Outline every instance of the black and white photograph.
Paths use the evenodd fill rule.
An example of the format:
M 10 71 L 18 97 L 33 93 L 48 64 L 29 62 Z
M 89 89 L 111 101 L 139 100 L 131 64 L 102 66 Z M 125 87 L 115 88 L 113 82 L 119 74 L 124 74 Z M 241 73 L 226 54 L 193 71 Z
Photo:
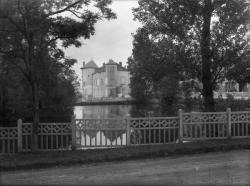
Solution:
M 0 0 L 0 185 L 44 185 L 145 186 L 196 186 L 200 185 L 217 186 L 250 186 L 250 0 Z

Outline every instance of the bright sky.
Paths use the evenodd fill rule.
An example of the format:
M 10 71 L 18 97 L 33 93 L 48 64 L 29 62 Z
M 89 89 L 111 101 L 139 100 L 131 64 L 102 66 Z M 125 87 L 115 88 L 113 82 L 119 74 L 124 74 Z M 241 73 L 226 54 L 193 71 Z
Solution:
M 103 62 L 107 62 L 110 58 L 117 62 L 121 61 L 126 66 L 127 59 L 132 53 L 132 41 L 133 39 L 131 34 L 136 32 L 137 29 L 141 24 L 133 20 L 132 7 L 137 7 L 138 5 L 137 1 L 133 0 L 114 0 L 112 5 L 110 6 L 117 15 L 117 19 L 109 21 L 104 20 L 97 23 L 95 35 L 88 40 L 82 40 L 83 44 L 81 48 L 70 47 L 65 51 L 67 56 L 77 59 L 78 63 L 74 67 L 74 69 L 80 78 L 81 73 L 80 69 L 83 61 L 87 62 L 92 59 L 100 66 Z

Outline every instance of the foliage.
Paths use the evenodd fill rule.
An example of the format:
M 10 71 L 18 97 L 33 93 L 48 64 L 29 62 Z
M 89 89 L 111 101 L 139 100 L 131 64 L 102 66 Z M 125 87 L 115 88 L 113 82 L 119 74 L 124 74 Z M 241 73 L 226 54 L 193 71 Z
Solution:
M 246 35 L 250 17 L 250 2 L 247 0 L 191 0 L 188 1 L 184 0 L 153 1 L 147 0 L 139 0 L 139 7 L 134 9 L 134 13 L 135 19 L 139 20 L 150 33 L 153 38 L 167 38 L 172 41 L 175 46 L 181 50 L 185 60 L 181 60 L 183 65 L 187 79 L 191 78 L 202 83 L 202 92 L 206 110 L 214 110 L 213 92 L 218 82 L 223 80 L 226 76 L 227 71 L 244 58 L 249 49 L 249 44 Z
M 76 80 L 76 76 L 72 70 L 58 62 L 53 63 L 47 61 L 48 65 L 47 67 L 50 66 L 50 70 L 46 69 L 39 69 L 41 70 L 39 96 L 40 94 L 40 120 L 44 122 L 45 121 L 58 121 L 56 122 L 65 121 L 70 121 L 73 111 L 72 107 L 75 102 L 76 97 L 77 93 L 78 84 Z M 12 124 L 16 125 L 17 118 L 21 118 L 27 122 L 32 122 L 32 103 L 30 99 L 31 96 L 29 84 L 25 80 L 20 71 L 10 64 L 4 60 L 1 64 L 3 68 L 1 68 L 0 73 L 0 88 L 1 92 L 0 97 L 0 125 L 6 126 L 10 126 Z
M 2 125 L 9 126 L 11 123 L 15 125 L 18 118 L 21 118 L 31 112 L 31 110 L 27 108 L 29 97 L 29 95 L 26 90 L 27 88 L 23 77 L 21 73 L 14 67 L 7 64 L 4 60 L 0 61 L 1 68 L 0 69 L 0 125 Z M 22 84 L 22 86 L 19 85 Z
M 168 102 L 175 97 L 177 92 L 178 86 L 178 81 L 183 76 L 180 72 L 181 67 L 179 63 L 179 59 L 175 57 L 177 50 L 172 50 L 173 43 L 165 38 L 161 39 L 156 39 L 152 38 L 148 30 L 143 28 L 137 30 L 137 32 L 134 36 L 133 47 L 133 55 L 128 60 L 128 68 L 131 74 L 131 95 L 138 100 L 143 100 L 153 98 L 157 98 L 164 102 Z
M 172 105 L 175 101 L 176 102 L 180 93 L 180 89 L 178 79 L 178 77 L 174 77 L 170 75 L 166 75 L 168 76 L 164 76 L 159 83 L 159 88 L 160 92 L 159 93 L 161 98 L 161 102 L 170 105 L 168 104 Z
M 241 85 L 241 84 L 244 85 L 246 83 L 250 83 L 250 50 L 246 53 L 244 57 L 240 59 L 240 61 L 233 66 L 233 67 L 229 69 L 226 75 L 227 79 L 229 80 L 233 80 L 237 82 Z
M 115 15 L 108 7 L 112 0 L 77 0 L 73 1 L 69 0 L 54 0 L 56 1 L 46 0 L 35 1 L 31 0 L 16 0 L 10 1 L 6 0 L 2 0 L 0 8 L 0 53 L 4 54 L 4 59 L 20 70 L 25 78 L 30 87 L 31 105 L 33 116 L 33 120 L 32 143 L 32 149 L 36 150 L 37 131 L 40 115 L 41 101 L 49 91 L 43 92 L 44 83 L 50 83 L 50 79 L 45 80 L 47 75 L 42 73 L 46 71 L 50 73 L 53 72 L 51 68 L 56 66 L 50 64 L 59 62 L 60 64 L 69 68 L 74 64 L 74 60 L 70 60 L 65 57 L 63 51 L 58 48 L 58 40 L 60 40 L 63 47 L 67 47 L 73 45 L 77 47 L 81 46 L 80 38 L 88 39 L 94 32 L 94 26 L 97 21 L 104 18 L 109 19 L 115 18 Z M 58 78 L 61 78 L 68 73 L 66 69 L 63 73 L 57 72 Z M 60 88 L 67 85 L 59 82 L 55 87 Z M 67 79 L 71 76 L 69 73 Z

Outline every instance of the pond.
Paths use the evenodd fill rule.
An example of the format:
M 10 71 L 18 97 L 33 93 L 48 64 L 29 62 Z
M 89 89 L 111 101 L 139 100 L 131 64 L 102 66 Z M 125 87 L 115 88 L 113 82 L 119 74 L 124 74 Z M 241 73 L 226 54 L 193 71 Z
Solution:
M 157 104 L 150 104 L 146 105 L 99 105 L 79 106 L 75 106 L 74 111 L 76 118 L 97 118 L 95 119 L 104 118 L 114 118 L 135 117 L 147 117 L 151 116 L 152 117 L 177 116 L 178 109 L 183 108 L 181 109 L 185 108 L 181 105 L 168 106 L 162 107 L 161 105 Z M 183 109 L 186 111 L 199 111 L 199 108 L 190 107 Z
M 76 116 L 76 118 L 117 118 L 132 117 L 139 117 L 158 116 L 162 116 L 162 109 L 160 105 L 155 104 L 153 105 L 101 105 L 81 106 L 77 106 L 75 107 L 74 112 Z M 165 115 L 166 116 L 170 114 Z

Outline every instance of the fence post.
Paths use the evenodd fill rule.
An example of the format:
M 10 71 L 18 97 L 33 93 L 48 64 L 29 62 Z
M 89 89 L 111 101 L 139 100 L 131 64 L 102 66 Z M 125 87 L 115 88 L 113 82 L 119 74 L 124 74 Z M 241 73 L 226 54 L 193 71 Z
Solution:
M 72 118 L 71 123 L 72 137 L 72 148 L 70 149 L 75 150 L 76 150 L 76 126 L 75 115 L 73 115 Z
M 18 136 L 17 134 L 18 140 L 17 138 L 18 142 L 18 152 L 21 152 L 22 150 L 22 120 L 20 119 L 18 119 L 17 124 L 17 128 Z
M 231 108 L 227 108 L 227 136 L 230 140 L 231 136 Z
M 183 143 L 183 113 L 182 109 L 179 109 L 178 111 L 179 125 L 179 143 Z
M 128 117 L 126 120 L 126 145 L 129 146 L 130 144 L 130 136 L 131 132 L 130 129 L 131 131 L 130 126 L 130 120 Z

